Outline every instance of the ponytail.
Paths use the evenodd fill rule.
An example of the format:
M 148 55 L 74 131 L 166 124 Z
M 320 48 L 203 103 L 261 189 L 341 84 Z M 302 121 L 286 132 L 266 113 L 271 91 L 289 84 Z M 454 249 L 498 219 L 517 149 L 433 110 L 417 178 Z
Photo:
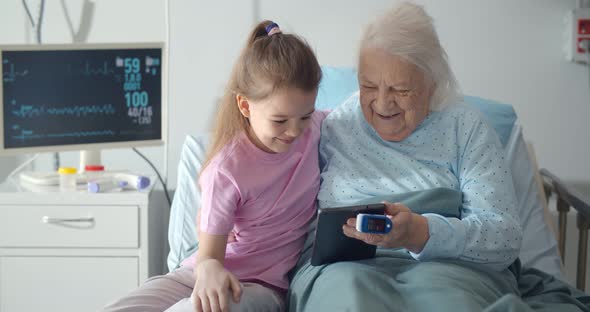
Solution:
M 279 90 L 286 88 L 296 88 L 307 92 L 317 90 L 321 77 L 321 69 L 313 51 L 305 41 L 295 35 L 283 33 L 276 23 L 267 20 L 259 23 L 251 32 L 245 47 L 234 65 L 223 95 L 219 103 L 214 125 L 212 131 L 212 138 L 202 170 L 210 164 L 211 160 L 223 147 L 229 143 L 239 134 L 248 129 L 249 121 L 239 112 L 236 96 L 241 95 L 251 100 L 258 101 L 263 100 Z

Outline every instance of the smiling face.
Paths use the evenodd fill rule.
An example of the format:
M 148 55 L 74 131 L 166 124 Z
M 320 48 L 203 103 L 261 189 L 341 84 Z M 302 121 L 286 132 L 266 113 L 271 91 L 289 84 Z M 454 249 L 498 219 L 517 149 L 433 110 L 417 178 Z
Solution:
M 309 125 L 311 121 L 311 116 L 314 111 L 314 105 L 317 94 L 317 90 L 310 92 L 306 92 L 297 88 L 287 88 L 278 91 L 274 94 L 260 101 L 252 101 L 240 95 L 237 96 L 238 105 L 241 112 L 249 120 L 250 126 L 248 130 L 248 135 L 251 141 L 259 148 L 264 151 L 271 153 L 279 153 L 288 151 L 293 142 L 302 134 Z
M 422 70 L 415 65 L 398 56 L 389 54 L 379 49 L 366 48 L 362 50 L 360 55 L 358 76 L 360 87 L 360 99 L 362 111 L 366 120 L 375 130 L 382 139 L 388 141 L 401 141 L 407 138 L 428 115 L 430 99 L 434 89 L 434 85 L 431 80 L 426 78 Z

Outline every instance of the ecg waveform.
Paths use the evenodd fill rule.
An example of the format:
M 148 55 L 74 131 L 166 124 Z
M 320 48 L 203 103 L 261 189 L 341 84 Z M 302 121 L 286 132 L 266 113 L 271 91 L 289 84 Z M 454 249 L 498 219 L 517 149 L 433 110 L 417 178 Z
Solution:
M 87 75 L 102 75 L 107 76 L 107 75 L 115 73 L 115 69 L 109 68 L 108 63 L 107 61 L 104 61 L 102 67 L 91 67 L 91 66 L 88 61 L 85 63 L 85 67 L 83 71 L 82 70 L 82 74 Z
M 90 131 L 74 132 L 70 133 L 52 134 L 48 134 L 47 137 L 52 138 L 74 137 L 82 137 L 103 136 L 114 136 L 115 134 L 113 131 L 109 130 L 103 130 L 101 131 Z
M 3 82 L 15 82 L 18 76 L 19 77 L 23 77 L 27 75 L 28 75 L 29 71 L 28 70 L 16 71 L 15 68 L 14 64 L 10 64 L 9 67 L 11 69 L 7 70 L 9 71 L 3 72 Z M 7 62 L 3 62 L 6 67 Z
M 40 117 L 45 115 L 58 116 L 74 116 L 76 117 L 92 115 L 114 115 L 116 111 L 115 107 L 111 104 L 107 104 L 103 105 L 78 106 L 57 108 L 53 107 L 47 108 L 44 105 L 36 107 L 31 105 L 20 105 L 20 108 L 12 111 L 12 115 L 22 118 L 29 118 Z
M 92 131 L 86 131 L 66 133 L 42 134 L 36 134 L 31 130 L 22 130 L 20 134 L 12 135 L 11 137 L 12 139 L 25 140 L 39 139 L 48 138 L 55 138 L 78 137 L 86 137 L 107 136 L 114 136 L 115 134 L 112 130 Z

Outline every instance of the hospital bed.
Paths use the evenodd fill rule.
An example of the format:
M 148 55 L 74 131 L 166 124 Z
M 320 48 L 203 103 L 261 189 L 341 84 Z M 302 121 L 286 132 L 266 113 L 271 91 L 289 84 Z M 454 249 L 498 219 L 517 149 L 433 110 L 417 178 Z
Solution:
M 572 207 L 578 214 L 578 226 L 580 230 L 580 243 L 578 261 L 578 274 L 577 288 L 584 290 L 587 235 L 590 212 L 590 204 L 547 170 L 538 170 L 535 160 L 523 137 L 522 128 L 511 105 L 504 104 L 476 97 L 466 96 L 465 101 L 479 109 L 495 129 L 506 151 L 506 160 L 511 168 L 518 202 L 520 220 L 523 230 L 523 238 L 522 249 L 519 257 L 524 267 L 534 268 L 547 273 L 560 280 L 565 280 L 564 270 L 560 253 L 564 255 L 566 214 Z M 195 182 L 203 160 L 208 139 L 206 135 L 190 135 L 185 138 L 178 169 L 178 182 L 171 211 L 168 236 L 170 245 L 170 252 L 168 256 L 168 266 L 170 270 L 176 269 L 184 259 L 196 251 L 198 246 L 195 224 L 197 210 L 200 202 L 200 195 Z M 332 108 L 358 89 L 355 71 L 349 68 L 338 68 L 323 66 L 323 77 L 315 107 L 321 109 Z M 545 193 L 556 195 L 559 214 L 559 240 L 556 240 L 550 221 Z

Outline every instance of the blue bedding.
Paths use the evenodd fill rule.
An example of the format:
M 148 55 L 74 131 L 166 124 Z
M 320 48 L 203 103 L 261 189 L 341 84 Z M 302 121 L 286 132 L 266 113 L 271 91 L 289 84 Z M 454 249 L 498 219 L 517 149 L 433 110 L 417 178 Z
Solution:
M 423 262 L 416 261 L 404 250 L 379 249 L 376 258 L 352 262 L 344 262 L 314 267 L 309 264 L 311 237 L 306 243 L 302 257 L 293 273 L 288 297 L 289 301 L 289 311 L 489 311 L 590 311 L 590 297 L 562 282 L 536 269 L 522 269 L 519 259 L 509 267 L 499 272 L 474 263 L 448 259 Z M 396 195 L 387 198 L 369 199 L 365 202 L 377 202 L 381 200 L 398 201 L 404 203 L 414 211 L 421 213 L 432 212 L 459 217 L 460 194 L 456 191 L 445 189 L 435 189 Z

